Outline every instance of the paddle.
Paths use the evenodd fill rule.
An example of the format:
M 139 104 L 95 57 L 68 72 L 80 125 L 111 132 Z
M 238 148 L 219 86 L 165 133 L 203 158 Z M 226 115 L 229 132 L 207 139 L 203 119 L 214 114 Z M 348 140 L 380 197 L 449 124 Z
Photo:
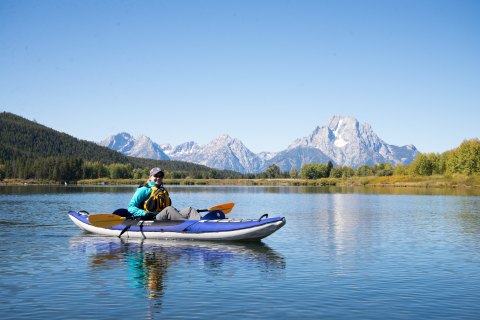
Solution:
M 102 227 L 106 227 L 113 226 L 121 224 L 125 220 L 131 215 L 128 211 L 129 210 L 125 209 L 121 208 L 116 210 L 111 214 L 98 214 L 90 215 L 88 216 L 88 220 L 93 226 Z
M 232 203 L 227 203 L 218 205 L 210 208 L 209 209 L 205 209 L 197 210 L 199 212 L 209 212 L 213 211 L 218 210 L 222 211 L 224 214 L 227 214 L 231 212 L 235 204 L 236 203 L 230 202 Z
M 125 217 L 114 214 L 93 214 L 88 216 L 88 220 L 91 225 L 98 227 L 110 227 L 122 224 L 127 218 Z M 227 203 L 214 206 L 208 209 L 204 209 L 196 210 L 199 212 L 208 212 L 220 210 L 225 214 L 227 214 L 231 212 L 235 204 L 232 201 L 231 203 Z
M 123 223 L 126 219 L 126 217 L 122 217 L 114 214 L 96 214 L 92 215 L 88 215 L 88 220 L 89 221 L 91 225 L 98 227 L 109 227 L 118 225 Z

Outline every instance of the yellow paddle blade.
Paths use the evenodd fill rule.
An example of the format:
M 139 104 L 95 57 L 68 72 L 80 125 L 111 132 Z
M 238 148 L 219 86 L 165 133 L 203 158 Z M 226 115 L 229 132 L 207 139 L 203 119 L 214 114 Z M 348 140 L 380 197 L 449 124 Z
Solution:
M 88 221 L 89 221 L 91 225 L 98 227 L 109 227 L 118 225 L 123 223 L 126 219 L 125 217 L 117 216 L 119 215 L 109 214 L 95 214 L 93 215 L 89 215 L 88 217 Z
M 221 211 L 225 214 L 227 214 L 232 211 L 233 207 L 234 207 L 235 203 L 231 202 L 232 203 L 228 203 L 222 204 L 209 208 L 208 211 L 220 210 Z

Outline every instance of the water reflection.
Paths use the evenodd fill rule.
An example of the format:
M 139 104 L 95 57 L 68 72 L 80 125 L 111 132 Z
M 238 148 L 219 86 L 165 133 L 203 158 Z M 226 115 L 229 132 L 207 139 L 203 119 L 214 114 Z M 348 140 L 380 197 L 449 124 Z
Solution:
M 465 199 L 461 202 L 457 202 L 458 208 L 458 212 L 457 216 L 459 220 L 462 227 L 463 232 L 472 236 L 476 238 L 480 237 L 480 208 L 478 205 L 478 201 L 475 197 L 470 199 Z
M 444 195 L 467 196 L 480 196 L 480 189 L 476 188 L 437 188 L 431 187 L 427 188 L 415 187 L 377 187 L 323 186 L 242 186 L 216 185 L 209 186 L 175 185 L 166 185 L 169 189 L 176 192 L 197 193 L 240 194 L 245 193 L 271 193 L 276 194 L 281 193 L 320 194 L 335 194 L 333 193 L 348 194 L 354 193 L 361 194 L 385 194 L 408 195 Z M 52 194 L 75 193 L 133 193 L 138 185 L 70 185 L 66 186 L 62 185 L 0 185 L 0 194 Z
M 265 275 L 277 276 L 285 271 L 286 263 L 284 258 L 264 243 L 233 243 L 199 242 L 143 239 L 122 239 L 107 237 L 90 236 L 85 234 L 78 236 L 72 236 L 70 242 L 70 250 L 76 253 L 81 253 L 87 257 L 89 269 L 96 271 L 123 269 L 128 270 L 129 285 L 143 290 L 142 296 L 147 298 L 150 308 L 160 308 L 165 291 L 167 276 L 170 268 L 184 268 L 188 265 L 193 264 L 208 275 L 218 276 L 225 272 L 232 272 L 224 265 L 231 262 L 238 263 L 244 268 L 259 269 Z
M 60 194 L 83 193 L 133 193 L 137 186 L 126 185 L 108 186 L 92 186 L 70 185 L 66 186 L 62 185 L 4 185 L 0 187 L 0 195 L 4 194 L 9 195 L 18 194 L 23 195 L 46 194 Z
M 480 189 L 476 188 L 463 188 L 407 187 L 388 187 L 380 186 L 376 187 L 348 186 L 222 186 L 187 186 L 171 185 L 167 188 L 180 192 L 202 192 L 228 194 L 256 193 L 263 194 L 267 193 L 276 194 L 284 194 L 288 193 L 297 194 L 382 194 L 405 195 L 442 195 L 465 196 L 480 196 Z

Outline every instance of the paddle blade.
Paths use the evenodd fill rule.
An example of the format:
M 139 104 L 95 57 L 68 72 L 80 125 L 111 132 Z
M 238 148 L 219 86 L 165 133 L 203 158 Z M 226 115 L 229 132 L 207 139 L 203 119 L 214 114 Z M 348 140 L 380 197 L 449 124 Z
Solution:
M 117 215 L 113 214 L 95 214 L 93 215 L 89 215 L 88 217 L 88 221 L 89 221 L 91 225 L 98 227 L 109 227 L 118 225 L 123 223 L 126 219 L 125 217 L 121 217 Z
M 232 211 L 233 207 L 234 207 L 235 203 L 231 202 L 232 203 L 228 203 L 222 204 L 209 208 L 208 211 L 212 211 L 219 210 L 223 212 L 225 214 L 227 214 Z

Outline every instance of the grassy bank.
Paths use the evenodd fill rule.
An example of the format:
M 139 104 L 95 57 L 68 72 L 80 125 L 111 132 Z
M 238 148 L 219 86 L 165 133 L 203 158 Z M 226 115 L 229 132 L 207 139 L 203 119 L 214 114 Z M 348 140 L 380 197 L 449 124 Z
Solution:
M 165 185 L 229 185 L 252 186 L 346 186 L 403 187 L 418 187 L 427 188 L 431 187 L 438 188 L 480 188 L 480 176 L 457 176 L 453 177 L 435 176 L 425 177 L 391 176 L 385 177 L 353 177 L 345 179 L 339 178 L 324 178 L 315 180 L 297 179 L 165 179 Z M 99 180 L 81 180 L 77 184 L 129 184 L 138 185 L 144 183 L 144 180 L 108 180 L 103 179 Z
M 385 177 L 353 177 L 345 179 L 339 178 L 324 178 L 315 180 L 295 179 L 165 179 L 165 185 L 227 185 L 250 186 L 342 186 L 385 187 L 410 187 L 433 188 L 480 188 L 480 176 L 454 176 L 450 177 L 440 176 L 418 177 L 406 176 L 389 176 Z M 145 183 L 145 180 L 139 179 L 93 179 L 89 180 L 80 180 L 76 183 L 80 185 L 139 185 Z M 6 179 L 0 182 L 6 184 L 59 184 L 59 182 L 43 180 L 32 180 Z

